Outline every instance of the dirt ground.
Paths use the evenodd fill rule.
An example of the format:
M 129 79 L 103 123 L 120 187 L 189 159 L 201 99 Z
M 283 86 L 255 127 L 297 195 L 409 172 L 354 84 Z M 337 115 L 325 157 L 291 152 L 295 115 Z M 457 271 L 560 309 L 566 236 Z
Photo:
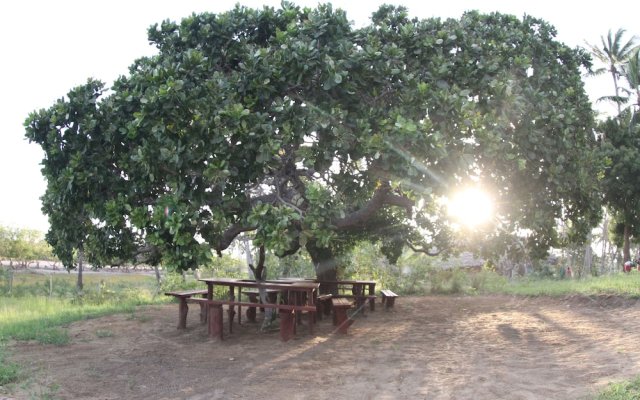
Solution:
M 74 323 L 70 326 L 71 344 L 59 347 L 32 343 L 13 343 L 10 350 L 13 360 L 22 364 L 31 378 L 29 383 L 16 388 L 7 396 L 17 399 L 49 396 L 64 399 L 484 399 L 585 399 L 610 382 L 629 378 L 640 373 L 640 302 L 612 297 L 551 299 L 547 298 L 519 298 L 507 296 L 435 297 L 399 297 L 394 310 L 384 311 L 378 303 L 377 311 L 358 316 L 346 336 L 334 332 L 330 319 L 320 320 L 314 336 L 309 335 L 306 326 L 299 327 L 296 338 L 286 343 L 280 341 L 278 332 L 258 333 L 256 324 L 234 325 L 234 332 L 229 335 L 225 317 L 225 341 L 208 339 L 205 326 L 200 324 L 197 307 L 191 306 L 186 332 L 177 330 L 177 304 L 143 308 L 135 312 Z

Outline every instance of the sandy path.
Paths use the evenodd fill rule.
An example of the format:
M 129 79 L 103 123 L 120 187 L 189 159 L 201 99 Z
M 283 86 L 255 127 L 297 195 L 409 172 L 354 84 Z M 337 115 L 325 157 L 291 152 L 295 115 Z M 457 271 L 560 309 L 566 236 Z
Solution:
M 503 296 L 480 296 L 476 297 L 400 297 L 394 311 L 377 310 L 358 317 L 347 336 L 336 335 L 329 320 L 321 321 L 312 338 L 302 326 L 294 340 L 283 344 L 276 333 L 258 334 L 255 325 L 234 326 L 234 333 L 222 342 L 209 340 L 194 308 L 190 312 L 187 331 L 176 331 L 177 305 L 144 308 L 132 315 L 118 315 L 75 323 L 70 328 L 72 344 L 61 347 L 24 343 L 12 344 L 13 359 L 25 365 L 33 378 L 27 388 L 15 388 L 9 397 L 26 398 L 53 386 L 57 398 L 72 399 L 298 399 L 581 399 L 610 382 L 640 375 L 640 302 L 613 298 L 528 299 Z

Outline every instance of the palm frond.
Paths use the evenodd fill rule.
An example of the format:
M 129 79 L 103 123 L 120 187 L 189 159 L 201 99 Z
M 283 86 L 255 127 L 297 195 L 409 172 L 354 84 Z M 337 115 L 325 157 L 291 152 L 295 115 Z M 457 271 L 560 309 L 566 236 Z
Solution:
M 636 50 L 629 58 L 627 63 L 623 67 L 623 73 L 628 83 L 631 88 L 637 91 L 640 86 L 640 50 Z
M 625 96 L 602 96 L 597 99 L 597 102 L 606 101 L 610 101 L 616 104 L 620 104 L 621 105 L 626 103 L 627 102 L 629 98 Z
M 588 72 L 587 72 L 586 76 L 590 76 L 588 77 L 595 76 L 600 76 L 608 72 L 609 71 L 605 68 L 597 68 L 599 69 L 592 70 Z

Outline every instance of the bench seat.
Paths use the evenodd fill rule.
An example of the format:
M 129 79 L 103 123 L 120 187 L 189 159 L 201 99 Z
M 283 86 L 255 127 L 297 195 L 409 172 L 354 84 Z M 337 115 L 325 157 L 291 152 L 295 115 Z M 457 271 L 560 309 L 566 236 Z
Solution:
M 381 290 L 382 302 L 386 309 L 393 308 L 395 300 L 395 298 L 399 296 L 392 291 L 390 290 Z
M 333 296 L 335 298 L 340 298 L 351 299 L 355 300 L 356 304 L 355 305 L 357 309 L 363 312 L 365 310 L 364 306 L 367 301 L 373 302 L 377 299 L 377 295 L 362 295 L 342 294 L 338 294 Z
M 347 312 L 353 305 L 351 301 L 346 298 L 339 298 L 333 297 L 331 301 L 333 312 L 333 324 L 338 327 L 338 332 L 344 334 L 348 334 L 348 328 L 352 325 L 354 321 L 348 317 Z
M 195 290 L 173 291 L 165 292 L 165 295 L 179 297 L 192 297 L 198 295 L 206 295 L 208 290 L 204 289 L 199 289 Z
M 165 295 L 177 298 L 179 302 L 179 316 L 178 329 L 186 329 L 186 323 L 188 312 L 188 303 L 196 303 L 200 304 L 200 318 L 201 322 L 205 322 L 207 317 L 206 308 L 206 303 L 207 289 L 198 289 L 196 290 L 173 291 L 165 292 Z M 199 298 L 193 296 L 201 296 Z

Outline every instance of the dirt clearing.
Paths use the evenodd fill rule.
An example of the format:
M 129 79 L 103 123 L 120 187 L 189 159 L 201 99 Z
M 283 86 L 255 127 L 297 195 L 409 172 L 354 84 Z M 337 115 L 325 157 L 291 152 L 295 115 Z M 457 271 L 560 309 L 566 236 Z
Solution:
M 640 373 L 640 302 L 613 297 L 552 299 L 502 296 L 452 297 L 398 297 L 394 311 L 386 311 L 378 305 L 376 311 L 359 315 L 346 336 L 334 333 L 330 319 L 320 320 L 314 336 L 309 336 L 306 325 L 299 328 L 296 338 L 286 343 L 280 342 L 278 332 L 258 333 L 256 324 L 234 325 L 234 333 L 229 335 L 225 316 L 225 341 L 208 340 L 205 326 L 200 324 L 197 307 L 191 306 L 186 332 L 177 330 L 177 304 L 142 308 L 135 312 L 74 323 L 70 327 L 71 344 L 59 347 L 29 343 L 13 343 L 10 348 L 11 358 L 20 363 L 31 377 L 29 384 L 18 387 L 8 397 L 20 399 L 46 392 L 63 399 L 392 399 L 584 399 L 610 382 L 629 378 Z

